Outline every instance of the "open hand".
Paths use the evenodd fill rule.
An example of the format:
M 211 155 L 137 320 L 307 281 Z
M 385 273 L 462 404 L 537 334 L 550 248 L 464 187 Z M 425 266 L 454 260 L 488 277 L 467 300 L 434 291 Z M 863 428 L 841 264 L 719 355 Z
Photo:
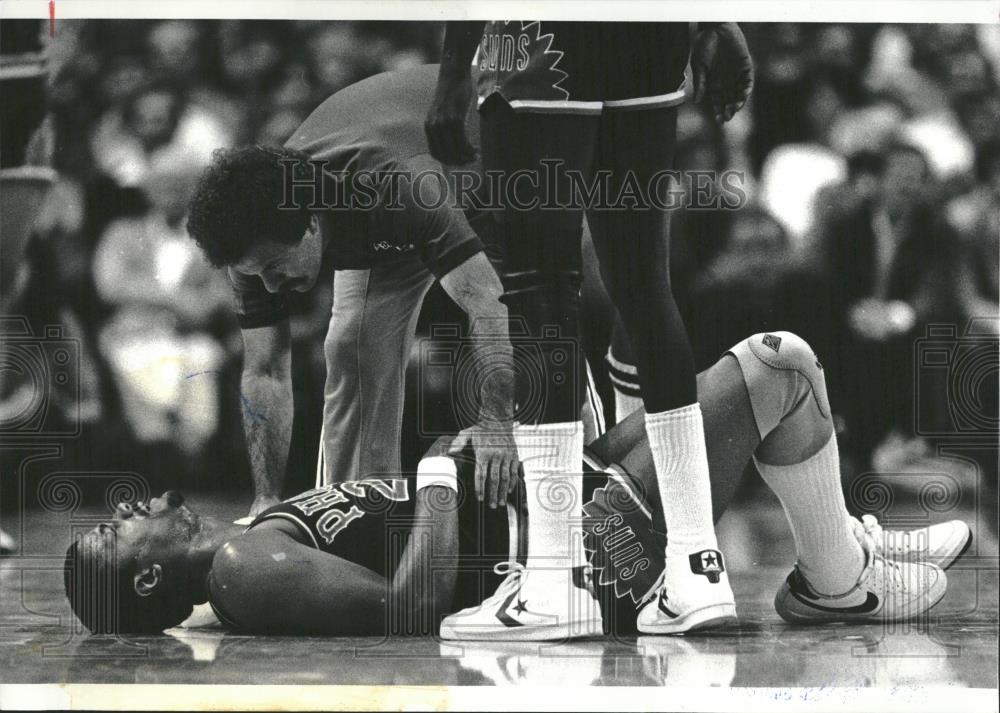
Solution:
M 520 466 L 516 445 L 511 431 L 502 427 L 476 425 L 459 432 L 448 451 L 458 453 L 468 445 L 472 445 L 476 456 L 475 479 L 475 490 L 477 499 L 481 502 L 486 499 L 490 508 L 495 508 L 505 505 L 509 495 L 515 491 L 519 480 Z

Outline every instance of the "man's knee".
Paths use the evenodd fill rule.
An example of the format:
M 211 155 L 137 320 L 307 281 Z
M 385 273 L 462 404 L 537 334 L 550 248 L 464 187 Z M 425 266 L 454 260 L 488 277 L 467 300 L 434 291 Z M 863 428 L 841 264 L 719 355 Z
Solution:
M 360 315 L 348 312 L 334 314 L 329 327 L 324 344 L 324 348 L 328 377 L 345 378 L 356 374 L 358 370 L 359 346 L 361 323 Z
M 760 435 L 762 440 L 781 423 L 794 415 L 810 419 L 819 430 L 828 431 L 832 422 L 823 369 L 811 347 L 804 339 L 790 332 L 770 332 L 757 334 L 734 346 L 729 352 L 737 358 L 742 369 Z

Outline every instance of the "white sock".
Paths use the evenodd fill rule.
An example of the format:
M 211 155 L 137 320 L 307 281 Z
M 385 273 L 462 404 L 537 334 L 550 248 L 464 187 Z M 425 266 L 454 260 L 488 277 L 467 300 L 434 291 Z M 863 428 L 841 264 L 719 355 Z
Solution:
M 645 415 L 645 424 L 654 462 L 667 528 L 667 551 L 668 563 L 681 557 L 686 564 L 688 555 L 699 550 L 718 548 L 713 524 L 709 472 L 702 417 L 699 403 L 668 411 Z
M 513 431 L 523 468 L 528 512 L 528 542 L 527 565 L 529 569 L 566 569 L 585 563 L 585 557 L 582 545 L 582 511 L 583 479 L 581 468 L 583 449 L 583 422 L 564 423 L 517 426 Z
M 848 526 L 848 515 L 842 490 L 839 466 L 839 454 L 835 434 L 818 452 L 802 463 L 782 466 L 766 464 L 754 459 L 762 478 L 780 500 L 791 528 L 796 547 L 799 568 L 814 589 L 823 594 L 834 595 L 845 593 L 856 584 L 865 564 L 865 557 L 861 547 Z

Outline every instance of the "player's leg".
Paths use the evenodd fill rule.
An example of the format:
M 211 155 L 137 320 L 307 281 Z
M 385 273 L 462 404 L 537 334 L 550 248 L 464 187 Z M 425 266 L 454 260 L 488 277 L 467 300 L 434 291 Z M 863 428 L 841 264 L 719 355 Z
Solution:
M 497 216 L 498 239 L 503 246 L 503 277 L 517 371 L 517 427 L 514 434 L 522 464 L 528 516 L 528 551 L 525 571 L 517 569 L 482 606 L 460 612 L 442 622 L 442 638 L 555 639 L 600 632 L 600 619 L 592 598 L 577 575 L 585 562 L 579 523 L 583 484 L 579 469 L 583 447 L 583 427 L 580 417 L 584 385 L 579 333 L 580 244 L 583 210 L 542 205 L 551 194 L 547 174 L 562 182 L 560 194 L 570 196 L 567 170 L 589 173 L 596 126 L 593 116 L 516 113 L 507 103 L 493 96 L 481 110 L 481 148 L 484 170 L 500 177 L 500 190 L 492 196 L 501 206 Z M 562 172 L 548 174 L 542 159 L 563 159 Z
M 598 590 L 607 630 L 623 635 L 635 633 L 638 613 L 648 594 L 659 588 L 668 534 L 664 519 L 655 467 L 645 430 L 643 414 L 640 410 L 589 447 L 588 452 L 609 463 L 607 482 L 598 490 L 590 488 L 585 506 L 587 539 L 585 543 L 595 568 L 601 571 Z M 698 396 L 703 408 L 715 520 L 719 519 L 732 499 L 760 440 L 746 382 L 738 362 L 732 355 L 725 355 L 718 362 L 698 376 Z M 766 391 L 766 383 L 754 387 Z
M 400 444 L 403 409 L 405 372 L 423 299 L 433 282 L 433 276 L 420 262 L 407 262 L 370 269 L 336 271 L 334 282 L 334 304 L 325 346 L 327 375 L 324 397 L 323 450 L 324 484 L 376 475 L 394 474 L 400 471 Z
M 616 318 L 612 327 L 610 343 L 604 358 L 611 377 L 614 393 L 616 422 L 624 420 L 634 412 L 643 408 L 640 383 L 628 333 L 620 317 L 616 313 Z
M 881 556 L 881 547 L 853 528 L 843 496 L 838 451 L 822 368 L 806 341 L 788 332 L 755 335 L 731 349 L 744 373 L 758 431 L 763 439 L 753 458 L 763 479 L 779 498 L 791 526 L 797 554 L 797 565 L 776 596 L 775 606 L 784 619 L 795 622 L 904 619 L 914 616 L 936 604 L 944 594 L 947 578 L 937 566 L 913 561 L 889 562 Z M 766 392 L 754 387 L 756 383 L 767 383 Z
M 713 520 L 717 522 L 730 504 L 755 451 L 761 442 L 748 389 L 766 390 L 766 384 L 751 384 L 747 382 L 736 358 L 728 354 L 697 376 L 698 398 L 702 406 L 710 474 Z M 619 464 L 637 484 L 653 515 L 653 528 L 661 532 L 666 530 L 653 457 L 645 430 L 642 410 L 612 428 L 606 435 L 588 447 L 594 453 L 607 458 L 606 462 Z
M 969 544 L 969 528 L 957 520 L 909 532 L 890 531 L 862 533 L 862 524 L 848 517 L 840 491 L 841 484 L 838 459 L 828 457 L 833 436 L 823 372 L 807 343 L 793 334 L 759 334 L 739 344 L 698 378 L 699 399 L 703 406 L 716 521 L 727 508 L 751 457 L 782 501 L 794 533 L 800 570 L 806 569 L 814 580 L 851 589 L 862 580 L 882 592 L 886 571 L 904 584 L 877 616 L 899 618 L 928 607 L 943 593 L 944 579 L 936 579 L 936 570 L 917 563 L 948 564 Z M 641 571 L 633 565 L 637 558 L 624 548 L 587 546 L 596 553 L 610 553 L 594 566 L 623 570 L 634 592 L 649 586 L 648 573 L 662 567 L 662 558 L 652 554 L 663 547 L 664 527 L 653 461 L 643 426 L 640 412 L 613 428 L 587 449 L 609 464 L 627 492 L 603 498 L 615 508 L 602 507 L 593 497 L 586 505 L 591 540 L 599 535 L 594 528 L 616 513 L 636 532 L 642 532 L 644 523 L 653 525 L 640 541 L 642 558 L 653 563 Z M 782 615 L 797 621 L 868 616 L 860 612 L 806 611 L 783 602 L 775 602 Z M 789 583 L 795 583 L 796 595 L 807 587 L 795 576 L 779 591 L 779 598 L 795 600 Z M 628 607 L 615 606 L 618 623 L 629 630 L 632 613 Z M 902 562 L 889 566 L 877 555 L 887 552 Z M 866 541 L 865 561 L 859 561 L 860 541 Z M 612 597 L 601 593 L 605 612 Z M 640 502 L 643 518 L 629 504 Z M 623 583 L 624 576 L 602 577 L 601 581 L 616 579 Z M 603 537 L 614 537 L 605 523 Z M 623 551 L 631 556 L 627 562 L 621 562 Z M 767 465 L 767 459 L 785 466 Z
M 712 518 L 711 496 L 702 411 L 698 401 L 692 349 L 681 316 L 670 290 L 669 261 L 669 213 L 664 206 L 666 181 L 659 180 L 672 166 L 677 116 L 676 107 L 629 111 L 608 111 L 602 118 L 596 170 L 609 169 L 612 201 L 629 191 L 640 194 L 635 202 L 588 211 L 588 217 L 606 286 L 625 325 L 634 354 L 646 413 L 645 423 L 671 538 L 667 542 L 664 594 L 673 605 L 650 610 L 657 620 L 643 625 L 651 633 L 681 633 L 692 628 L 723 623 L 736 616 L 733 597 L 718 548 Z M 707 573 L 697 563 L 703 560 L 719 564 Z

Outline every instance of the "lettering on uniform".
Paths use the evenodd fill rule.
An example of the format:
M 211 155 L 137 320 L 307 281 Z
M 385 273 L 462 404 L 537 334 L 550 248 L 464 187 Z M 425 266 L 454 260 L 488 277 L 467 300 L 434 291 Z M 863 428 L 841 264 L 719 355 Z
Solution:
M 651 523 L 646 515 L 640 510 L 624 513 L 615 511 L 609 500 L 620 502 L 622 493 L 617 493 L 613 499 L 609 499 L 608 490 L 622 488 L 617 483 L 595 489 L 592 500 L 584 504 L 584 516 L 590 522 L 584 529 L 584 547 L 591 554 L 596 578 L 600 586 L 612 586 L 617 599 L 630 598 L 633 603 L 638 603 L 650 588 L 653 582 L 650 574 L 654 567 L 655 558 L 647 551 L 642 528 L 651 528 Z
M 502 33 L 484 33 L 480 46 L 480 60 L 479 65 L 480 71 L 490 70 L 504 72 L 523 71 L 528 67 L 530 60 L 530 51 L 532 38 L 522 30 L 516 34 Z M 508 27 L 518 25 L 521 23 L 508 23 Z
M 372 493 L 379 495 L 388 500 L 400 502 L 409 500 L 407 482 L 403 479 L 392 479 L 388 480 L 376 479 L 370 480 L 350 481 L 340 484 L 341 490 L 357 498 L 371 497 Z
M 601 542 L 614 568 L 621 568 L 621 579 L 630 579 L 638 571 L 635 567 L 625 568 L 624 566 L 643 554 L 642 545 L 631 526 L 626 526 Z M 621 516 L 616 514 L 607 519 L 618 518 L 617 526 L 621 524 Z M 648 568 L 648 559 L 646 564 Z
M 322 537 L 327 544 L 330 544 L 340 532 L 352 522 L 365 514 L 358 506 L 353 506 L 346 512 L 336 509 L 330 509 L 320 517 L 316 524 L 317 533 Z
M 332 485 L 324 488 L 316 489 L 304 494 L 290 503 L 305 515 L 309 516 L 319 511 L 340 503 L 347 503 L 347 497 L 337 489 L 336 485 Z

